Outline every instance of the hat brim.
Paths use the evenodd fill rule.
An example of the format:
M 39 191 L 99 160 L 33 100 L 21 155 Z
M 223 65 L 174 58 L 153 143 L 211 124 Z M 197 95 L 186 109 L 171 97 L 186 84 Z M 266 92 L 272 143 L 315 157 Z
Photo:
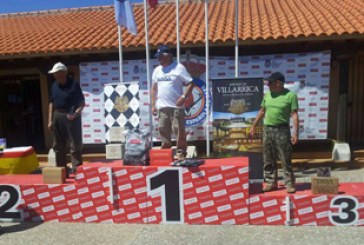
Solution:
M 270 78 L 272 77 L 266 77 L 268 78 L 264 78 L 263 81 L 267 81 L 267 82 L 271 83 L 277 80 L 282 82 L 285 83 L 285 81 L 282 81 L 278 79 Z
M 60 71 L 65 71 L 66 73 L 67 69 L 53 69 L 49 71 L 48 70 L 48 74 L 53 74 Z
M 160 53 L 156 53 L 154 56 L 154 58 L 158 58 L 162 55 L 167 54 L 168 55 L 172 55 L 172 53 L 166 52 L 158 52 Z

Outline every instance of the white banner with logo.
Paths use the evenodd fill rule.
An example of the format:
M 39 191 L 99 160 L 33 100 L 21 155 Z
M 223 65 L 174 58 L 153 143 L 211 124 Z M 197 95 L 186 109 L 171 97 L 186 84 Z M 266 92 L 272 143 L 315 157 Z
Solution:
M 240 56 L 239 61 L 239 78 L 268 77 L 272 72 L 281 71 L 286 77 L 286 87 L 298 94 L 300 123 L 300 139 L 323 139 L 327 138 L 330 75 L 330 51 L 322 52 L 270 55 L 248 56 Z M 104 112 L 103 90 L 104 84 L 119 82 L 119 70 L 118 61 L 110 61 L 108 62 L 89 62 L 80 64 L 80 83 L 86 99 L 86 106 L 83 113 L 83 144 L 105 143 Z M 181 60 L 194 79 L 196 85 L 193 91 L 193 99 L 189 98 L 186 103 L 186 109 L 187 141 L 205 140 L 205 129 L 203 124 L 206 117 L 206 99 L 205 74 L 206 68 L 203 57 L 193 55 L 188 57 L 181 55 Z M 150 108 L 148 101 L 149 93 L 147 89 L 146 60 L 123 61 L 124 81 L 139 81 L 140 111 L 140 128 L 150 130 L 149 114 Z M 210 57 L 209 73 L 211 78 L 233 78 L 235 74 L 235 64 L 234 57 Z M 153 135 L 155 140 L 159 140 L 157 118 L 153 117 Z M 157 60 L 151 60 L 151 66 L 154 67 L 159 64 Z M 268 87 L 264 87 L 266 92 Z

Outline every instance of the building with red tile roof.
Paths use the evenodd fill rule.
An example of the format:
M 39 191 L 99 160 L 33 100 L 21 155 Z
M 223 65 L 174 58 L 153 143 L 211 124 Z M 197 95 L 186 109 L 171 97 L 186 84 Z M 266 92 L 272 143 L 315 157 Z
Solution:
M 309 0 L 287 0 L 283 1 L 267 0 L 239 0 L 239 45 L 270 44 L 285 42 L 296 42 L 320 40 L 354 39 L 364 37 L 364 2 L 359 0 Z M 0 58 L 15 58 L 22 55 L 41 56 L 47 55 L 98 52 L 115 52 L 118 47 L 117 29 L 114 19 L 114 11 L 112 6 L 54 10 L 30 13 L 9 14 L 0 16 Z M 209 8 L 209 39 L 212 46 L 223 45 L 233 45 L 235 38 L 235 0 L 210 1 Z M 182 46 L 204 46 L 205 39 L 204 6 L 203 2 L 180 3 L 180 42 Z M 176 30 L 175 3 L 159 5 L 156 9 L 149 9 L 149 40 L 151 47 L 160 44 L 176 45 Z M 136 37 L 124 30 L 122 38 L 125 51 L 145 48 L 144 18 L 143 5 L 137 3 L 134 7 L 134 13 L 139 33 Z
M 239 0 L 239 35 L 239 55 L 252 54 L 271 54 L 308 52 L 322 50 L 330 50 L 332 59 L 330 93 L 330 108 L 338 108 L 338 96 L 346 93 L 348 106 L 345 135 L 346 140 L 350 142 L 364 142 L 364 132 L 362 128 L 364 121 L 364 113 L 360 106 L 360 98 L 364 96 L 364 0 Z M 117 28 L 114 18 L 113 6 L 54 10 L 0 15 L 0 86 L 3 99 L 17 86 L 7 85 L 30 77 L 37 82 L 38 93 L 43 99 L 38 101 L 41 114 L 37 116 L 43 123 L 41 130 L 43 147 L 48 147 L 52 144 L 46 128 L 47 116 L 47 100 L 49 85 L 52 80 L 46 73 L 55 61 L 61 60 L 68 64 L 74 76 L 79 77 L 79 63 L 89 61 L 118 60 L 118 43 Z M 235 0 L 215 1 L 209 2 L 209 39 L 211 55 L 234 55 L 235 33 Z M 190 50 L 197 54 L 204 54 L 205 40 L 204 3 L 200 1 L 180 2 L 180 35 L 181 53 Z M 154 50 L 159 44 L 176 45 L 176 12 L 174 3 L 167 3 L 148 10 L 149 20 L 149 43 Z M 122 37 L 124 59 L 145 58 L 144 10 L 142 4 L 134 4 L 134 12 L 139 35 L 133 36 L 123 28 Z M 338 122 L 335 111 L 329 112 L 329 137 L 336 139 Z M 0 137 L 6 135 L 10 128 L 5 118 L 12 113 L 0 112 Z M 6 101 L 1 101 L 1 109 L 9 106 Z

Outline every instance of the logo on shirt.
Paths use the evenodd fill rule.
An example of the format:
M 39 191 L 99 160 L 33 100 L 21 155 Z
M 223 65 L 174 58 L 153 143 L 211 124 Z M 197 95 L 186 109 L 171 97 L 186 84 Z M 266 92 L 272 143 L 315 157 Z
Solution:
M 207 113 L 206 112 L 206 86 L 205 82 L 198 78 L 193 78 L 194 86 L 192 92 L 190 96 L 186 98 L 185 106 L 186 120 L 186 126 L 194 126 L 202 124 L 206 118 Z
M 158 76 L 157 81 L 172 81 L 173 80 L 172 77 L 168 76 L 163 76 L 165 77 L 159 77 Z

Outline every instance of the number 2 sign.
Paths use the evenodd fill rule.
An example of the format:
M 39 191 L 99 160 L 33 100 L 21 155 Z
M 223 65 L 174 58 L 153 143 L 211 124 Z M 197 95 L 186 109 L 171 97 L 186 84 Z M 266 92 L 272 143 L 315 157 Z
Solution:
M 18 210 L 17 209 L 21 199 L 21 193 L 18 185 L 0 185 L 0 220 L 3 221 L 9 221 L 22 220 L 22 212 Z

